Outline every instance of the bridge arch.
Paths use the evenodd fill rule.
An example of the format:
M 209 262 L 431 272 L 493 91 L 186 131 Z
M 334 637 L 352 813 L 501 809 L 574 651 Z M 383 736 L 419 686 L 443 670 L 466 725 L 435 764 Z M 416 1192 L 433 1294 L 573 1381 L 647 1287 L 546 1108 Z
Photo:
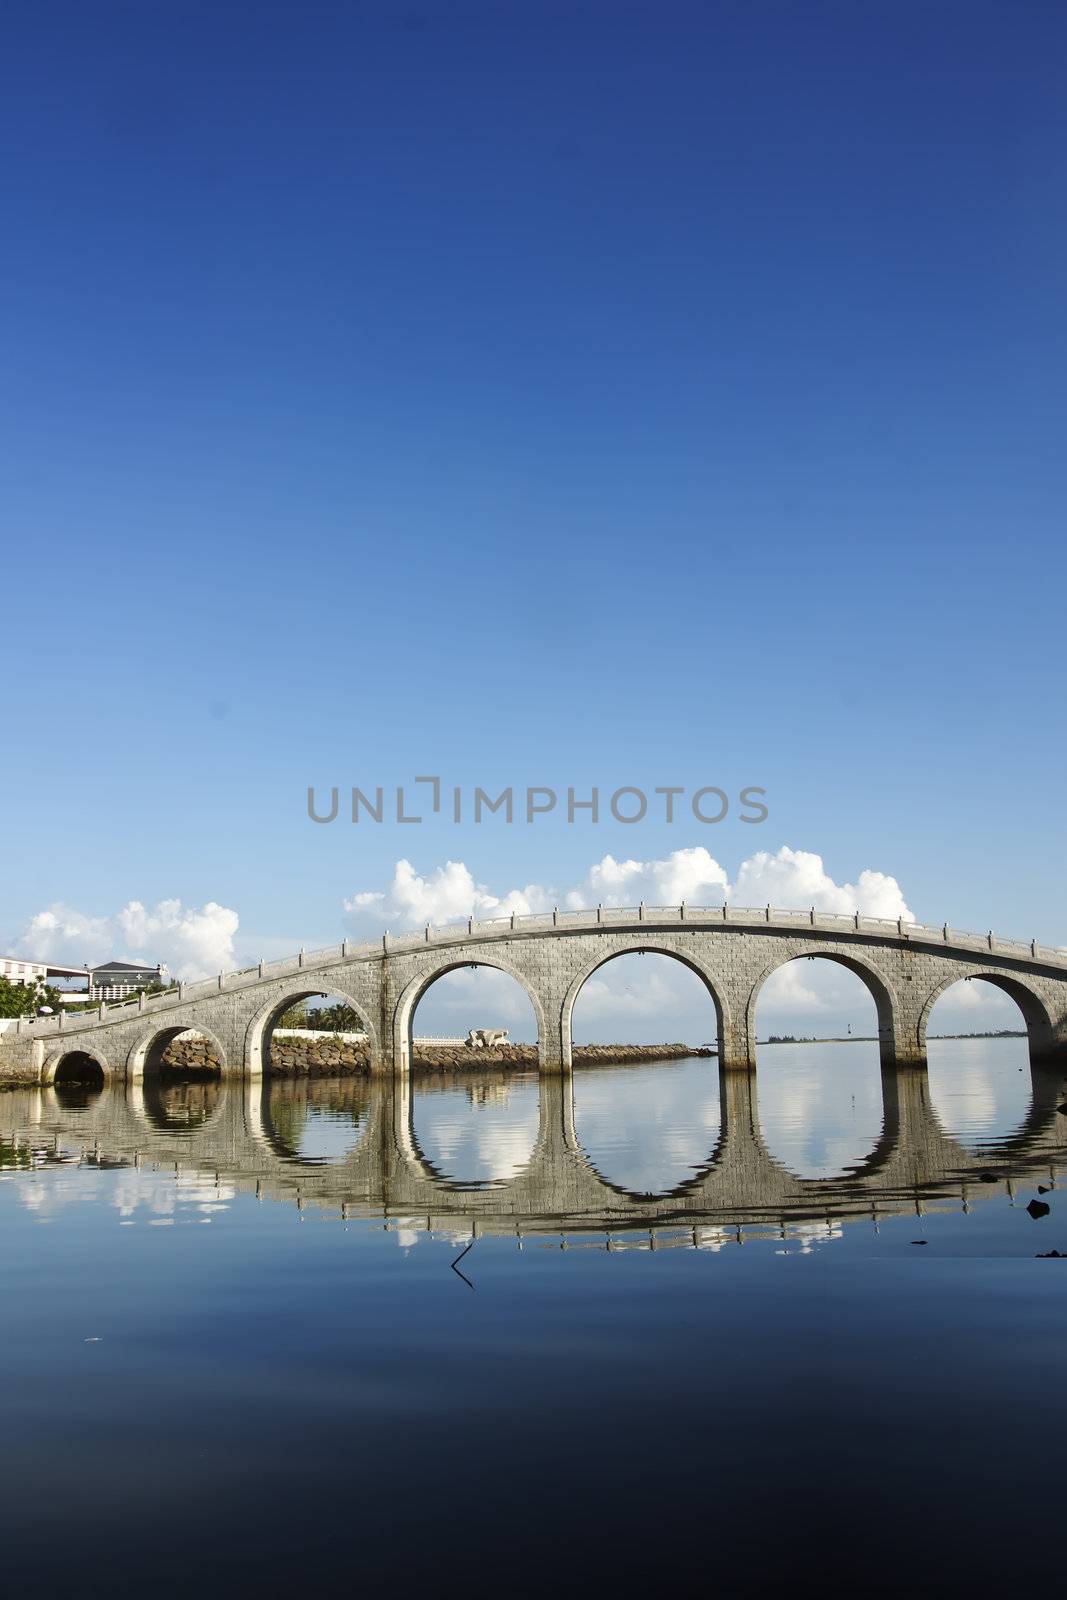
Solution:
M 896 1035 L 896 1004 L 892 990 L 886 980 L 870 963 L 853 953 L 827 948 L 825 944 L 814 942 L 797 949 L 790 949 L 788 953 L 768 964 L 760 974 L 750 990 L 745 1018 L 751 1058 L 755 1060 L 756 1013 L 760 992 L 771 976 L 793 962 L 806 959 L 822 959 L 834 962 L 856 974 L 874 999 L 878 1024 L 880 1058 L 882 1065 L 894 1065 L 894 1042 Z
M 102 1086 L 111 1080 L 112 1072 L 106 1057 L 98 1047 L 90 1048 L 80 1042 L 75 1046 L 54 1051 L 46 1058 L 41 1070 L 41 1084 L 53 1086 L 61 1085 L 65 1082 L 86 1081 L 82 1076 L 87 1064 L 91 1064 L 99 1075 L 98 1081 Z
M 531 1003 L 536 1024 L 539 1062 L 543 1064 L 547 1037 L 546 1020 L 541 997 L 526 975 L 503 956 L 492 950 L 483 953 L 479 950 L 476 957 L 456 958 L 452 953 L 441 965 L 419 973 L 408 982 L 399 996 L 394 1013 L 393 1030 L 393 1050 L 396 1069 L 405 1073 L 409 1071 L 413 1055 L 413 1019 L 419 1002 L 434 983 L 451 972 L 474 966 L 487 967 L 504 973 L 517 983 Z
M 307 975 L 299 974 L 275 990 L 270 999 L 260 1006 L 247 1024 L 244 1043 L 244 1071 L 251 1076 L 258 1077 L 263 1075 L 270 1034 L 278 1016 L 291 1006 L 301 1001 L 326 995 L 336 995 L 352 1008 L 359 1018 L 368 1039 L 371 1072 L 375 1071 L 379 1060 L 379 1041 L 378 1030 L 364 1003 L 356 999 L 349 989 L 332 977 L 316 982 Z
M 126 1060 L 126 1081 L 135 1082 L 142 1081 L 148 1072 L 157 1071 L 160 1058 L 170 1043 L 185 1033 L 193 1033 L 207 1040 L 214 1050 L 222 1073 L 227 1069 L 227 1055 L 218 1037 L 198 1021 L 190 1024 L 173 1024 L 151 1027 L 141 1034 L 129 1050 Z
M 645 941 L 637 939 L 624 944 L 588 961 L 571 982 L 562 1005 L 560 1019 L 560 1034 L 563 1066 L 568 1069 L 572 1064 L 572 1025 L 574 1006 L 584 985 L 601 968 L 620 957 L 636 954 L 653 954 L 667 957 L 688 968 L 701 982 L 710 996 L 715 1009 L 719 1060 L 723 1058 L 724 1042 L 729 1026 L 729 1018 L 725 1001 L 710 974 L 696 958 L 671 947 L 666 941 Z
M 979 966 L 953 973 L 938 983 L 929 993 L 921 1009 L 917 1029 L 917 1044 L 920 1054 L 925 1058 L 927 1051 L 927 1030 L 931 1014 L 938 999 L 958 982 L 972 980 L 987 982 L 1014 1000 L 1026 1024 L 1031 1062 L 1037 1064 L 1052 1057 L 1055 1041 L 1055 1030 L 1047 1004 L 1039 992 L 1021 977 L 993 971 Z

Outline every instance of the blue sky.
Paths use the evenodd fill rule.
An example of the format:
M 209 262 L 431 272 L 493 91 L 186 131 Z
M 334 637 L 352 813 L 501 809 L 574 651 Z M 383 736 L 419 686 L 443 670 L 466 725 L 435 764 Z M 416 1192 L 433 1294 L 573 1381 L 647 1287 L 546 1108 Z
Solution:
M 917 916 L 1065 942 L 1063 850 L 1064 159 L 1067 15 L 1055 4 L 559 5 L 45 4 L 7 11 L 0 99 L 4 151 L 0 515 L 8 551 L 1 645 L 8 714 L 0 942 L 22 947 L 35 915 L 58 903 L 118 944 L 116 916 L 129 901 L 232 908 L 238 957 L 340 938 L 345 898 L 388 891 L 399 858 L 427 877 L 452 859 L 498 896 L 530 883 L 564 894 L 607 854 L 651 863 L 702 846 L 734 877 L 754 850 L 818 852 L 835 884 L 855 884 L 864 868 L 893 876 Z M 305 819 L 305 786 L 393 785 L 425 772 L 465 786 L 763 785 L 766 824 L 522 824 L 316 827 Z

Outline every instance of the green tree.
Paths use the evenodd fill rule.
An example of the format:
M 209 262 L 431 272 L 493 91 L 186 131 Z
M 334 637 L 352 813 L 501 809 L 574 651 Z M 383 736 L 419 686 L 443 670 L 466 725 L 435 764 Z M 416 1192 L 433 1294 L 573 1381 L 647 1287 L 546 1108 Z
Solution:
M 364 1032 L 362 1020 L 351 1006 L 341 1003 L 337 1003 L 331 1006 L 324 1007 L 312 1014 L 311 1026 L 323 1030 L 335 1033 Z
M 42 1007 L 47 1006 L 58 1012 L 61 1002 L 58 991 L 39 980 L 20 984 L 11 982 L 6 976 L 0 975 L 0 1017 L 13 1018 L 32 1016 Z

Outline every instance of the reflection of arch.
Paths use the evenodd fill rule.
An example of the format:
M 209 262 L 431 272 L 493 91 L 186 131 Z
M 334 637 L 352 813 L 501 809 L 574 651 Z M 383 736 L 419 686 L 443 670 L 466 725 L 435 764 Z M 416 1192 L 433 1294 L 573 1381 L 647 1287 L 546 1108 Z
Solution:
M 359 1018 L 368 1039 L 371 1072 L 376 1069 L 379 1053 L 378 1032 L 364 1004 L 336 982 L 330 981 L 327 987 L 312 985 L 306 976 L 301 975 L 289 982 L 257 1011 L 246 1027 L 244 1049 L 244 1071 L 251 1076 L 262 1076 L 265 1064 L 265 1046 L 278 1016 L 292 1005 L 306 999 L 336 995 L 352 1008 Z
M 206 1039 L 215 1050 L 220 1072 L 226 1070 L 226 1054 L 218 1037 L 200 1023 L 151 1028 L 143 1033 L 131 1048 L 127 1056 L 126 1069 L 127 1080 L 135 1082 L 142 1080 L 147 1074 L 154 1074 L 158 1072 L 162 1056 L 170 1043 L 184 1034 L 194 1034 Z
M 890 1167 L 900 1156 L 903 1138 L 900 1105 L 898 1092 L 900 1069 L 883 1066 L 880 1070 L 879 1096 L 876 1103 L 880 1114 L 877 1129 L 867 1149 L 856 1152 L 852 1159 L 828 1172 L 815 1174 L 802 1171 L 778 1152 L 777 1141 L 772 1146 L 761 1122 L 759 1137 L 770 1161 L 797 1186 L 798 1191 L 817 1193 L 821 1187 L 832 1189 L 854 1180 L 865 1181 L 876 1177 Z M 766 1124 L 772 1123 L 768 1100 L 763 1101 Z M 766 1085 L 766 1077 L 759 1081 L 760 1088 Z M 925 1073 L 922 1088 L 925 1093 Z
M 635 943 L 623 949 L 612 950 L 609 954 L 596 957 L 583 968 L 572 982 L 563 1003 L 560 1020 L 562 1056 L 565 1066 L 570 1066 L 572 1059 L 572 1019 L 574 1006 L 583 987 L 593 974 L 608 963 L 621 957 L 637 954 L 650 954 L 664 956 L 688 968 L 700 981 L 710 996 L 715 1010 L 719 1059 L 723 1059 L 725 1033 L 728 1022 L 724 1001 L 717 990 L 710 975 L 695 959 L 661 944 Z
M 1058 1062 L 1055 1067 L 1031 1072 L 1030 1102 L 1027 1114 L 1015 1130 L 982 1146 L 981 1157 L 984 1165 L 993 1159 L 1011 1161 L 1026 1155 L 1036 1139 L 1051 1126 L 1058 1131 L 1064 1120 L 1057 1110 L 1067 1094 L 1062 1062 Z M 953 1143 L 973 1160 L 976 1153 L 947 1134 L 946 1143 Z M 931 1106 L 931 1115 L 940 1128 L 935 1106 Z
M 756 1036 L 756 1014 L 759 995 L 766 981 L 775 973 L 795 961 L 812 958 L 834 962 L 852 972 L 860 979 L 874 1000 L 878 1024 L 880 1059 L 883 1066 L 894 1064 L 895 1011 L 894 998 L 886 982 L 876 970 L 859 957 L 830 950 L 819 944 L 812 944 L 768 965 L 760 975 L 751 989 L 746 1009 L 746 1020 L 749 1039 L 754 1043 Z
M 982 968 L 975 968 L 968 971 L 962 971 L 941 981 L 929 994 L 922 1008 L 917 1029 L 917 1044 L 921 1053 L 925 1058 L 927 1046 L 927 1028 L 931 1012 L 940 996 L 958 982 L 977 979 L 987 982 L 1000 989 L 1016 1002 L 1026 1024 L 1031 1061 L 1040 1061 L 1052 1055 L 1053 1027 L 1045 1002 L 1023 979 L 989 971 Z
M 399 997 L 394 1014 L 394 1060 L 399 1071 L 404 1072 L 409 1070 L 412 1058 L 412 1031 L 414 1014 L 420 1001 L 433 984 L 450 972 L 472 967 L 487 967 L 503 972 L 517 983 L 531 1003 L 537 1030 L 539 1059 L 543 1059 L 546 1037 L 546 1021 L 539 995 L 523 974 L 501 957 L 495 954 L 475 960 L 468 959 L 451 959 L 430 973 L 417 976 L 410 981 Z
M 138 1109 L 147 1123 L 158 1130 L 188 1135 L 209 1124 L 217 1114 L 222 1092 L 222 1085 L 219 1076 L 193 1078 L 170 1079 L 151 1072 L 141 1083 Z
M 724 1080 L 748 1078 L 744 1073 L 720 1073 L 718 1079 L 720 1119 L 714 1143 L 709 1152 L 706 1148 L 699 1165 L 668 1186 L 653 1190 L 638 1190 L 607 1174 L 599 1165 L 580 1133 L 581 1117 L 574 1109 L 574 1074 L 568 1075 L 567 1084 L 570 1091 L 570 1120 L 576 1146 L 575 1157 L 597 1184 L 614 1196 L 637 1205 L 654 1201 L 680 1200 L 697 1192 L 723 1163 L 728 1142 L 736 1142 L 736 1132 L 729 1122 L 730 1112 L 727 1102 Z
M 76 1048 L 56 1050 L 47 1057 L 42 1067 L 40 1082 L 47 1085 L 55 1085 L 74 1081 L 83 1083 L 88 1080 L 82 1075 L 85 1063 L 90 1063 L 97 1069 L 103 1084 L 110 1080 L 111 1071 L 106 1058 L 98 1049 L 88 1049 L 80 1045 Z
M 527 1192 L 531 1184 L 535 1184 L 554 1141 L 557 1145 L 563 1133 L 562 1110 L 557 1097 L 560 1079 L 540 1074 L 538 1080 L 538 1126 L 528 1157 L 519 1169 L 507 1179 L 465 1180 L 445 1172 L 424 1152 L 415 1128 L 415 1088 L 410 1074 L 396 1076 L 392 1104 L 395 1148 L 413 1178 L 428 1182 L 441 1192 L 463 1194 L 522 1189 Z M 569 1153 L 573 1159 L 585 1160 L 573 1147 Z
M 291 1126 L 287 1131 L 280 1124 L 285 1120 L 278 1115 L 281 1098 L 288 1093 L 294 1103 L 300 1098 L 306 1116 L 314 1091 L 315 1080 L 306 1078 L 266 1079 L 256 1086 L 255 1105 L 256 1127 L 254 1132 L 263 1146 L 288 1165 L 316 1168 L 347 1165 L 367 1138 L 373 1114 L 373 1094 L 368 1080 L 361 1076 L 350 1076 L 342 1079 L 340 1084 L 329 1084 L 329 1092 L 335 1095 L 343 1091 L 360 1103 L 345 1107 L 346 1113 L 353 1116 L 353 1139 L 342 1160 L 336 1161 L 327 1156 L 302 1154 Z
M 528 1156 L 515 1172 L 504 1178 L 463 1179 L 445 1171 L 427 1155 L 420 1142 L 414 1123 L 415 1094 L 410 1098 L 410 1111 L 411 1119 L 408 1137 L 413 1160 L 421 1175 L 434 1184 L 452 1193 L 461 1193 L 511 1189 L 517 1186 L 526 1178 L 536 1163 L 539 1152 L 540 1129 L 535 1137 Z

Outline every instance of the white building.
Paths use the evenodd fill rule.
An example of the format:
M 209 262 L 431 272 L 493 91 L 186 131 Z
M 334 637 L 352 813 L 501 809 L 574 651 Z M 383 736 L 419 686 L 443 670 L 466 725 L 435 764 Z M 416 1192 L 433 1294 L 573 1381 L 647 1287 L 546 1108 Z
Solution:
M 83 978 L 88 982 L 88 969 L 84 967 L 70 967 L 26 957 L 0 956 L 0 976 L 6 977 L 10 983 L 21 984 L 43 983 L 53 978 Z

